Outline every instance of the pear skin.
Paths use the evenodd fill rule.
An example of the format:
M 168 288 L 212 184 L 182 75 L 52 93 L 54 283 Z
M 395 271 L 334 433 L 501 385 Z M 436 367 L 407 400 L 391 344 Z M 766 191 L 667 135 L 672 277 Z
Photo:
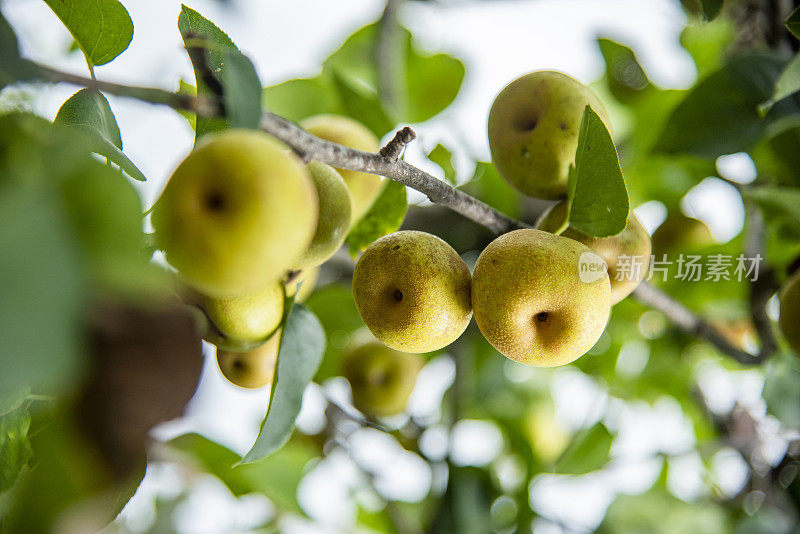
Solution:
M 646 276 L 649 267 L 651 252 L 650 236 L 632 211 L 628 218 L 626 227 L 619 235 L 603 238 L 588 236 L 568 226 L 560 235 L 580 242 L 587 246 L 604 260 L 607 266 L 611 287 L 611 304 L 616 304 L 629 295 Z M 562 201 L 545 211 L 537 221 L 535 228 L 553 233 L 562 227 L 567 217 L 567 201 Z
M 324 114 L 306 118 L 300 122 L 300 126 L 317 137 L 352 148 L 368 152 L 377 152 L 380 148 L 380 141 L 366 126 L 348 117 L 331 114 Z M 351 218 L 353 222 L 359 219 L 370 207 L 380 191 L 381 185 L 381 179 L 377 175 L 344 169 L 338 169 L 349 191 L 351 199 Z
M 534 229 L 523 229 L 501 235 L 486 247 L 477 260 L 473 275 L 472 298 L 475 321 L 488 342 L 506 357 L 524 364 L 540 367 L 552 367 L 570 363 L 584 354 L 597 342 L 607 323 L 611 305 L 609 276 L 602 268 L 602 260 L 583 244 L 571 239 Z M 581 267 L 587 259 L 600 264 L 600 271 L 594 273 L 590 281 L 583 281 Z
M 406 352 L 423 353 L 440 349 L 450 344 L 461 335 L 468 325 L 471 317 L 470 296 L 470 272 L 463 260 L 451 246 L 434 235 L 416 231 L 399 231 L 378 239 L 364 251 L 354 270 L 352 284 L 355 303 L 363 320 L 375 337 L 389 347 Z
M 217 361 L 220 370 L 227 380 L 240 387 L 249 389 L 260 388 L 272 383 L 274 375 L 280 341 L 280 332 L 277 332 L 258 348 L 245 352 L 235 352 L 218 349 L 217 354 Z
M 363 413 L 374 416 L 390 416 L 403 412 L 414 387 L 417 376 L 425 361 L 418 355 L 399 352 L 376 342 L 371 342 L 358 347 L 347 354 L 343 360 L 343 374 L 351 385 L 354 405 Z
M 152 222 L 158 247 L 164 251 L 167 260 L 189 284 L 202 293 L 215 296 L 239 295 L 259 290 L 272 282 L 277 282 L 306 250 L 314 235 L 317 223 L 318 201 L 315 186 L 302 161 L 277 139 L 258 131 L 229 130 L 221 133 L 206 136 L 176 169 L 153 209 Z
M 663 254 L 680 253 L 697 250 L 715 244 L 715 241 L 708 226 L 702 221 L 678 212 L 671 212 L 660 226 L 652 234 L 652 249 L 658 260 Z
M 219 297 L 199 296 L 199 303 L 208 318 L 224 339 L 237 345 L 244 346 L 260 343 L 274 333 L 279 326 L 282 319 L 284 308 L 284 295 L 280 283 L 274 283 L 259 291 L 238 296 L 228 297 Z M 226 347 L 231 348 L 230 343 L 219 343 Z
M 591 89 L 568 75 L 553 71 L 536 71 L 518 78 L 507 85 L 496 97 L 489 113 L 488 126 L 488 137 L 493 163 L 503 178 L 521 192 L 529 196 L 545 199 L 566 198 L 569 165 L 574 163 L 582 117 L 587 103 L 596 112 L 610 131 L 611 124 L 605 107 Z

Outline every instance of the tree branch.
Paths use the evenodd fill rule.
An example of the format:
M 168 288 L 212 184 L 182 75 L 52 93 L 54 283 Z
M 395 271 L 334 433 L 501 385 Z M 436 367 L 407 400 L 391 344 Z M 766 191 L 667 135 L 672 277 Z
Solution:
M 528 224 L 511 218 L 473 197 L 400 159 L 354 149 L 315 137 L 285 118 L 266 111 L 262 117 L 261 126 L 264 131 L 280 139 L 307 160 L 317 160 L 335 167 L 380 175 L 396 181 L 423 193 L 433 202 L 446 207 L 499 234 L 522 228 L 530 228 Z M 643 281 L 632 295 L 644 304 L 660 311 L 681 329 L 711 343 L 724 354 L 743 364 L 759 364 L 768 355 L 772 345 L 764 325 L 769 323 L 760 316 L 756 325 L 761 331 L 763 348 L 759 355 L 753 355 L 732 345 L 718 330 L 677 301 L 649 283 Z M 201 96 L 196 97 L 155 89 L 140 88 L 93 80 L 40 66 L 47 80 L 54 82 L 64 82 L 98 89 L 115 95 L 132 97 L 209 117 L 219 116 L 220 109 L 217 103 Z M 410 128 L 405 128 L 383 149 L 392 157 L 402 143 L 414 133 Z M 754 290 L 753 304 L 756 310 L 763 310 L 762 292 Z
M 772 355 L 779 347 L 772 327 L 772 323 L 766 312 L 766 305 L 778 289 L 778 284 L 774 271 L 766 261 L 765 234 L 765 225 L 762 213 L 754 203 L 748 202 L 746 207 L 747 223 L 744 251 L 747 258 L 761 258 L 759 266 L 759 276 L 750 283 L 750 308 L 753 324 L 759 338 L 761 346 L 758 358 L 762 361 Z

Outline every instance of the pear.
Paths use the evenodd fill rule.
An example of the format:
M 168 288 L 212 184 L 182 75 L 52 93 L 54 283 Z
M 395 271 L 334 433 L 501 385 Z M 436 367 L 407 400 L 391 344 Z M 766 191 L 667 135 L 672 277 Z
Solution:
M 302 161 L 278 140 L 261 132 L 229 130 L 218 134 L 206 136 L 176 169 L 153 209 L 152 222 L 158 247 L 164 251 L 167 260 L 188 283 L 204 294 L 218 296 L 239 295 L 263 289 L 267 284 L 278 281 L 300 258 L 311 242 L 317 225 L 318 201 L 314 184 Z
M 273 381 L 281 335 L 279 330 L 259 347 L 246 352 L 236 352 L 217 349 L 217 360 L 219 369 L 228 381 L 240 387 L 251 389 L 264 387 Z
M 360 346 L 349 352 L 343 359 L 343 374 L 351 385 L 354 405 L 363 413 L 374 416 L 388 416 L 401 413 L 404 409 L 416 382 L 416 378 L 424 362 L 419 355 L 399 352 L 376 342 L 372 342 Z
M 488 122 L 488 137 L 493 163 L 506 181 L 526 195 L 544 199 L 566 198 L 569 165 L 574 163 L 582 117 L 587 103 L 596 112 L 610 131 L 611 125 L 605 107 L 591 89 L 569 76 L 556 71 L 536 71 L 523 76 L 511 82 L 497 95 L 490 110 Z
M 389 347 L 402 351 L 420 353 L 438 350 L 456 340 L 466 328 L 471 318 L 470 295 L 470 273 L 468 267 L 452 247 L 436 236 L 420 231 L 400 231 L 383 237 L 371 244 L 363 253 L 354 270 L 352 283 L 354 299 L 360 315 L 374 336 Z
M 319 274 L 319 267 L 314 267 L 300 271 L 297 275 L 292 276 L 286 284 L 286 290 L 287 296 L 295 296 L 295 301 L 301 303 L 305 301 L 312 293 L 315 287 Z
M 380 148 L 379 139 L 364 125 L 348 117 L 331 114 L 324 114 L 306 118 L 300 122 L 300 126 L 317 137 L 352 148 L 368 152 L 377 152 Z M 352 205 L 351 216 L 352 221 L 358 220 L 369 208 L 379 193 L 381 186 L 381 179 L 376 175 L 344 169 L 338 169 L 349 190 Z
M 654 232 L 652 238 L 652 248 L 658 260 L 664 254 L 692 251 L 712 245 L 716 242 L 713 237 L 709 228 L 703 221 L 682 214 L 678 212 L 670 212 L 665 220 Z
M 646 276 L 649 267 L 651 252 L 650 236 L 632 211 L 629 215 L 626 228 L 619 235 L 603 238 L 588 236 L 568 226 L 560 235 L 583 243 L 603 259 L 608 267 L 611 289 L 611 305 L 616 304 L 629 295 Z M 535 228 L 549 232 L 556 232 L 563 226 L 568 215 L 566 201 L 562 201 L 545 211 L 537 221 Z
M 307 249 L 296 263 L 296 269 L 303 269 L 317 266 L 329 259 L 342 245 L 347 235 L 350 226 L 351 216 L 351 202 L 347 186 L 339 173 L 331 167 L 323 163 L 313 161 L 306 166 L 314 182 L 319 200 L 319 211 L 318 222 L 314 236 Z
M 274 283 L 259 291 L 231 297 L 215 297 L 203 295 L 196 295 L 199 305 L 213 326 L 204 338 L 208 341 L 224 349 L 243 351 L 260 344 L 276 331 L 281 322 L 284 309 L 284 293 L 280 283 Z
M 501 235 L 486 247 L 477 260 L 473 274 L 472 301 L 476 323 L 488 342 L 505 356 L 520 363 L 541 367 L 559 366 L 572 362 L 588 351 L 600 337 L 608 321 L 610 310 L 610 282 L 601 259 L 587 247 L 577 241 L 535 229 L 523 229 Z
M 784 337 L 792 349 L 800 356 L 800 271 L 797 271 L 788 279 L 779 292 L 780 308 L 779 324 Z

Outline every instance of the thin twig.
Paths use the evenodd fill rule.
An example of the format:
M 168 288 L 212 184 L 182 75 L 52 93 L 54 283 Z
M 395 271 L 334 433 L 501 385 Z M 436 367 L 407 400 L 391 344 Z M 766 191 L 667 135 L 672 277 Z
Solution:
M 760 341 L 761 347 L 757 358 L 762 361 L 772 355 L 778 348 L 778 343 L 774 334 L 771 321 L 766 312 L 766 304 L 777 291 L 778 285 L 774 271 L 767 262 L 765 242 L 765 223 L 761 211 L 755 204 L 748 202 L 746 208 L 747 222 L 744 251 L 747 258 L 759 258 L 759 275 L 750 283 L 750 308 L 753 324 Z
M 416 139 L 416 133 L 409 127 L 405 127 L 396 132 L 395 136 L 384 147 L 380 149 L 379 153 L 384 157 L 391 161 L 396 161 L 400 156 L 405 146 Z

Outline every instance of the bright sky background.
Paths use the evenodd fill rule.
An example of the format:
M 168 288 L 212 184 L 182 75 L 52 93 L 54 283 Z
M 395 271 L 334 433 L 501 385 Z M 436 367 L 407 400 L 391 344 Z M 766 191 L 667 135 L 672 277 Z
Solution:
M 602 60 L 594 41 L 597 36 L 607 36 L 633 47 L 652 81 L 663 87 L 686 87 L 696 79 L 694 65 L 677 40 L 686 19 L 676 0 L 606 0 L 452 1 L 406 3 L 399 17 L 426 47 L 452 53 L 466 62 L 467 74 L 460 98 L 434 123 L 415 126 L 420 138 L 408 155 L 413 163 L 425 165 L 418 155 L 441 140 L 479 158 L 488 159 L 486 120 L 493 97 L 509 80 L 535 69 L 559 69 L 589 84 L 602 73 Z M 571 428 L 602 418 L 621 433 L 613 452 L 619 459 L 609 471 L 575 479 L 544 474 L 535 484 L 531 503 L 537 511 L 580 529 L 595 527 L 617 491 L 637 493 L 647 488 L 662 467 L 649 459 L 655 450 L 678 451 L 692 447 L 694 437 L 678 406 L 668 400 L 649 406 L 615 406 L 600 385 L 572 368 L 555 371 L 553 396 L 559 421 Z M 218 24 L 254 62 L 264 85 L 318 73 L 322 59 L 352 32 L 381 15 L 383 0 L 240 0 L 224 4 L 208 0 L 186 0 L 187 4 Z M 130 48 L 109 65 L 95 68 L 98 79 L 176 90 L 179 78 L 194 79 L 176 27 L 181 2 L 171 0 L 122 0 L 136 25 Z M 124 150 L 150 180 L 138 186 L 147 207 L 158 196 L 173 168 L 191 149 L 193 134 L 183 117 L 166 108 L 108 96 L 122 132 Z M 166 434 L 189 429 L 204 433 L 242 453 L 249 447 L 266 408 L 268 392 L 238 390 L 219 377 L 212 351 L 203 380 L 186 419 L 161 430 Z M 41 0 L 4 0 L 2 10 L 17 31 L 26 57 L 85 75 L 86 67 L 80 54 L 64 55 L 71 41 L 60 22 Z M 324 527 L 313 527 L 297 521 L 293 532 L 346 532 L 355 512 L 345 495 L 357 480 L 346 458 L 334 455 L 318 466 L 301 489 L 301 503 Z M 270 511 L 259 498 L 237 502 L 213 481 L 201 485 L 188 508 L 179 513 L 181 526 L 194 533 L 246 530 L 248 517 L 257 518 Z M 353 438 L 366 462 L 380 458 L 385 495 L 408 500 L 422 499 L 436 477 L 419 457 L 404 455 L 369 430 Z M 489 422 L 461 422 L 452 441 L 444 430 L 434 426 L 423 442 L 430 451 L 446 451 L 451 442 L 453 456 L 465 464 L 483 465 L 496 456 L 503 439 Z M 441 395 L 452 379 L 452 361 L 444 356 L 427 365 L 409 409 L 433 418 Z M 133 522 L 146 520 L 152 495 L 177 490 L 175 473 L 166 468 L 152 469 L 138 499 L 128 508 Z M 35 97 L 35 110 L 49 119 L 77 88 L 63 85 L 41 90 Z M 320 422 L 321 393 L 315 388 L 308 391 L 300 425 L 311 429 Z M 699 459 L 691 456 L 675 468 L 686 473 L 678 490 L 691 497 L 701 483 L 689 475 L 696 472 Z M 729 398 L 745 384 L 758 391 L 758 378 L 741 378 L 722 387 L 721 399 Z M 624 356 L 629 365 L 643 366 L 650 355 L 633 345 Z M 659 222 L 658 205 L 642 209 L 646 225 L 652 230 Z M 722 240 L 737 230 L 735 221 L 711 226 Z M 737 474 L 735 460 L 721 459 L 719 471 Z M 347 386 L 339 381 L 330 385 L 330 394 L 348 396 Z M 707 205 L 708 195 L 696 194 L 687 210 Z M 560 532 L 555 523 L 538 522 L 536 532 Z M 510 379 L 532 372 L 514 367 Z M 702 186 L 718 192 L 720 180 Z M 506 474 L 513 479 L 512 465 Z

